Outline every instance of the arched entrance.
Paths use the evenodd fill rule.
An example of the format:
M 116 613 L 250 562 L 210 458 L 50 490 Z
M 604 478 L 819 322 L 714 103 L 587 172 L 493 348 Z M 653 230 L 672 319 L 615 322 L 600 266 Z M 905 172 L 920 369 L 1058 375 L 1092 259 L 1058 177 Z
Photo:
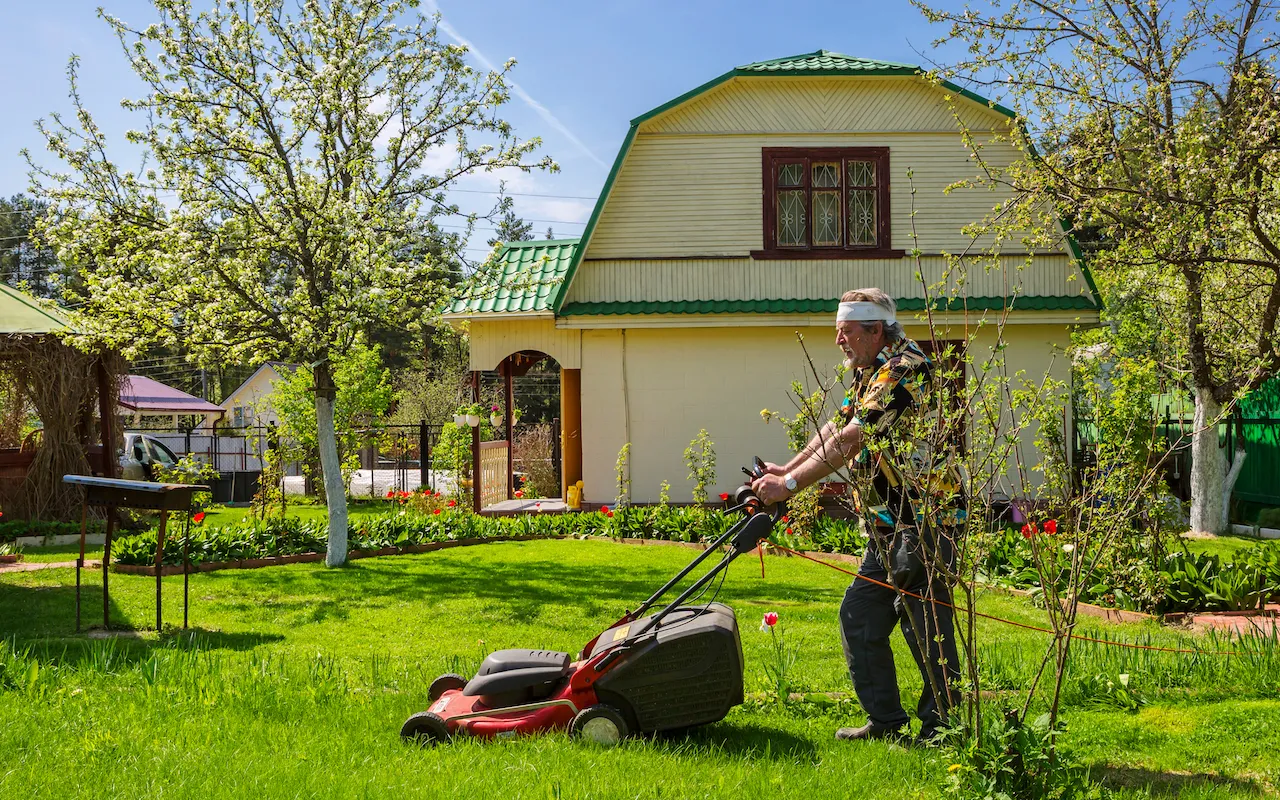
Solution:
M 553 355 L 539 350 L 522 350 L 505 355 L 492 370 L 472 371 L 472 400 L 498 407 L 493 416 L 493 436 L 483 442 L 478 428 L 473 437 L 473 463 L 478 464 L 479 488 L 473 495 L 474 510 L 488 514 L 519 513 L 534 510 L 563 510 L 567 487 L 582 479 L 580 369 L 565 369 Z M 516 497 L 516 474 L 528 482 L 531 497 Z M 517 420 L 517 409 L 524 413 Z

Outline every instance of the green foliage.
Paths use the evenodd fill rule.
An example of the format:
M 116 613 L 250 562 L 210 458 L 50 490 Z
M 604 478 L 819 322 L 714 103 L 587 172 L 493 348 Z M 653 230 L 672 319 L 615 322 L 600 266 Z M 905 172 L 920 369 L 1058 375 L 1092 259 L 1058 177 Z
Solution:
M 706 503 L 708 499 L 707 487 L 716 484 L 716 456 L 713 444 L 706 429 L 701 429 L 684 452 L 684 461 L 689 470 L 687 479 L 693 482 L 692 498 L 694 503 L 701 505 Z
M 627 441 L 620 449 L 615 464 L 616 487 L 615 508 L 624 510 L 630 503 L 630 489 L 629 458 L 631 443 Z
M 336 365 L 333 376 L 336 392 L 334 412 L 334 425 L 345 486 L 359 464 L 359 450 L 377 431 L 395 398 L 388 369 L 383 368 L 378 348 L 356 343 Z M 300 461 L 313 478 L 319 478 L 318 461 L 319 446 L 315 400 L 315 375 L 309 370 L 301 367 L 274 384 L 269 400 L 279 419 L 278 432 L 282 461 Z
M 190 485 L 200 484 L 207 485 L 219 477 L 218 471 L 210 464 L 198 460 L 189 454 L 179 459 L 172 467 L 167 468 L 159 464 L 153 466 L 157 482 Z M 192 499 L 192 511 L 199 511 L 208 507 L 212 501 L 211 491 L 193 492 Z
M 63 535 L 80 535 L 80 523 L 52 521 L 0 520 L 0 542 L 10 542 L 15 540 L 19 537 L 33 537 L 50 538 Z M 105 530 L 105 522 L 98 520 L 89 520 L 87 527 L 87 534 L 102 534 Z
M 946 788 L 949 795 L 960 798 L 990 800 L 1062 800 L 1101 797 L 1101 790 L 1090 781 L 1087 770 L 1054 748 L 1055 739 L 1062 733 L 1050 727 L 1048 713 L 1029 722 L 1008 709 L 1003 715 L 990 715 L 979 733 L 966 728 L 953 729 L 947 733 L 949 765 Z

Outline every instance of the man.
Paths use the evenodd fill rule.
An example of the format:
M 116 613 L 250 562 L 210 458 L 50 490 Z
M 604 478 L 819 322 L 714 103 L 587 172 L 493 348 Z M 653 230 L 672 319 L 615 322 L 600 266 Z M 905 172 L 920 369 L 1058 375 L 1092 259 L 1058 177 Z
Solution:
M 948 575 L 954 571 L 955 553 L 953 533 L 959 483 L 949 462 L 939 472 L 948 480 L 920 476 L 920 462 L 910 463 L 901 439 L 912 435 L 908 421 L 929 399 L 934 366 L 896 320 L 896 302 L 883 291 L 871 288 L 844 293 L 837 313 L 836 342 L 844 354 L 853 381 L 843 403 L 839 424 L 829 423 L 786 465 L 766 464 L 768 474 L 753 481 L 753 490 L 765 505 L 783 501 L 848 463 L 855 479 L 854 502 L 870 538 L 858 575 L 847 591 L 840 610 L 842 644 L 858 698 L 869 719 L 864 727 L 839 729 L 837 739 L 902 739 L 910 719 L 901 705 L 889 635 L 899 622 L 925 684 L 916 712 L 923 726 L 916 740 L 929 741 L 937 734 L 955 700 L 953 687 L 959 676 Z M 931 497 L 922 503 L 920 486 L 928 486 Z M 951 505 L 946 521 L 937 512 Z M 935 456 L 923 460 L 930 464 L 941 461 Z

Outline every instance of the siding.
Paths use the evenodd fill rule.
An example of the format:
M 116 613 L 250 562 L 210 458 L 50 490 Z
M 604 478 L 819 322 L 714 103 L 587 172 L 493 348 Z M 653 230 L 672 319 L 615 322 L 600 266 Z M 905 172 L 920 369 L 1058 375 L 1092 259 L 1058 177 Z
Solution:
M 925 253 L 959 252 L 971 247 L 971 240 L 961 232 L 965 226 L 982 220 L 1003 199 L 1000 194 L 984 189 L 945 190 L 956 181 L 978 178 L 979 166 L 970 161 L 959 134 L 861 133 L 809 135 L 658 135 L 638 133 L 605 205 L 584 257 L 591 259 L 710 255 L 744 255 L 763 247 L 763 204 L 761 150 L 766 147 L 888 147 L 890 151 L 890 207 L 893 247 L 908 251 L 914 243 Z M 983 156 L 995 165 L 1008 164 L 1016 153 L 1005 143 L 988 144 Z M 911 187 L 915 190 L 913 220 Z
M 495 370 L 506 356 L 525 350 L 534 350 L 545 353 L 555 359 L 559 366 L 566 369 L 579 369 L 581 364 L 580 332 L 573 330 L 558 330 L 551 319 L 521 319 L 499 320 L 475 320 L 470 323 L 470 369 L 475 370 Z
M 750 258 L 692 259 L 665 261 L 608 260 L 583 262 L 568 292 L 566 302 L 791 299 L 833 298 L 854 287 L 877 286 L 897 298 L 924 296 L 913 259 L 838 261 L 756 261 Z M 1035 258 L 1029 265 L 1023 257 L 1002 258 L 1000 269 L 987 270 L 978 263 L 967 268 L 966 293 L 969 297 L 1005 297 L 1016 287 L 1025 296 L 1070 296 L 1088 293 L 1085 281 L 1067 255 L 1049 254 Z M 948 266 L 944 257 L 922 257 L 920 267 L 933 295 Z M 947 283 L 954 286 L 959 276 L 954 270 Z
M 853 131 L 874 132 L 957 132 L 957 113 L 971 129 L 990 129 L 1007 124 L 1008 118 L 970 100 L 956 96 L 917 77 L 863 77 L 829 78 L 761 76 L 736 78 L 646 123 L 645 132 L 668 134 L 687 133 L 820 133 Z M 956 101 L 949 105 L 948 95 Z

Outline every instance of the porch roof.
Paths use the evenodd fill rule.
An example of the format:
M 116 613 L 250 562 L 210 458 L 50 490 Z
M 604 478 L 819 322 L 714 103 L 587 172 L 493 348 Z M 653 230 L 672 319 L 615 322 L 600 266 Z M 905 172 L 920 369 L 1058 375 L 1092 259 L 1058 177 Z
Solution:
M 536 240 L 505 243 L 497 258 L 497 263 L 491 276 L 454 301 L 444 316 L 468 317 L 474 314 L 512 312 L 551 314 L 554 295 L 559 285 L 563 280 L 580 243 L 580 238 L 549 240 Z

